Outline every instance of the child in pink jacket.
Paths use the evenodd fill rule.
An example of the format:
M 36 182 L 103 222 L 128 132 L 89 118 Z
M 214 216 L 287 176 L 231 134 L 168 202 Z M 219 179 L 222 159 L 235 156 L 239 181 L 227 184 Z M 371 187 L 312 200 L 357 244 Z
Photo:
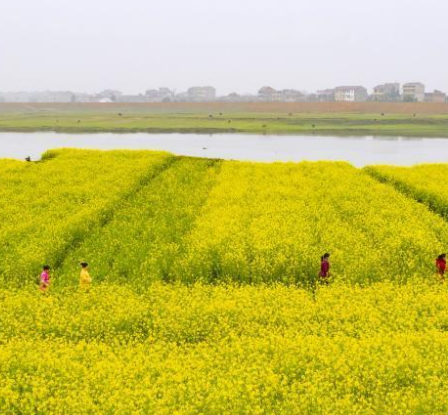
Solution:
M 40 284 L 39 288 L 42 292 L 46 292 L 48 289 L 50 285 L 50 266 L 46 265 L 44 267 L 43 265 L 43 270 L 40 276 Z

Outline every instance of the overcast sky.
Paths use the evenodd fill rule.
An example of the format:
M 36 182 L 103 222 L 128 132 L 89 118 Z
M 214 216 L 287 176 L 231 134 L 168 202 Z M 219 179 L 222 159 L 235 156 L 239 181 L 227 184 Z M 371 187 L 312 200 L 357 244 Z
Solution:
M 160 86 L 167 86 L 180 91 L 194 85 L 214 85 L 220 94 L 232 92 L 256 92 L 262 85 L 311 91 L 346 84 L 360 84 L 370 88 L 376 84 L 391 81 L 423 81 L 429 90 L 436 88 L 448 91 L 448 0 L 0 0 L 0 90 L 69 90 L 92 92 L 113 87 L 127 93 L 136 93 Z

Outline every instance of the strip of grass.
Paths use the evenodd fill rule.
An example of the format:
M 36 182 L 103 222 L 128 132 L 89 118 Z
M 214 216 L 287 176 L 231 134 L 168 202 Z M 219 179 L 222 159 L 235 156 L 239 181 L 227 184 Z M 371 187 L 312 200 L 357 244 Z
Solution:
M 209 112 L 169 113 L 141 112 L 109 113 L 91 112 L 74 113 L 60 112 L 30 113 L 0 113 L 0 131 L 47 131 L 70 132 L 143 132 L 158 133 L 169 132 L 192 133 L 236 133 L 296 134 L 368 135 L 423 137 L 448 137 L 448 115 L 391 114 L 377 113 L 368 114 L 360 113 L 264 113 Z

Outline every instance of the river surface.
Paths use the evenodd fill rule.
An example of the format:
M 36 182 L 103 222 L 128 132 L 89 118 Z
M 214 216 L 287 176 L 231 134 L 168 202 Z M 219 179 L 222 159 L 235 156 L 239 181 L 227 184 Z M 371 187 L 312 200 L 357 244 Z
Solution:
M 0 132 L 0 158 L 12 158 L 23 159 L 28 156 L 37 161 L 46 150 L 66 147 L 88 149 L 133 149 L 164 150 L 180 155 L 266 162 L 316 160 L 346 161 L 358 167 L 374 164 L 384 164 L 408 166 L 421 163 L 448 162 L 448 139 L 426 138 L 407 138 L 363 137 L 312 136 L 228 134 L 185 134 L 113 133 L 61 133 L 47 132 L 25 133 Z

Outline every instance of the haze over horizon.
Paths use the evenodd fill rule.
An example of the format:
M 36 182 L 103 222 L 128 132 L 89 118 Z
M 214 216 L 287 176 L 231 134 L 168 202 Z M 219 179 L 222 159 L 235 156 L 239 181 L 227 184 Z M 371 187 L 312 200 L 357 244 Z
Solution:
M 27 90 L 66 90 L 93 92 L 108 88 L 119 89 L 126 93 L 136 93 L 161 86 L 184 90 L 193 85 L 213 85 L 219 94 L 255 92 L 263 85 L 312 91 L 348 84 L 364 85 L 370 89 L 378 83 L 420 81 L 426 84 L 427 90 L 440 89 L 448 92 L 448 56 L 443 34 L 448 14 L 448 2 L 441 0 L 379 0 L 375 2 L 350 0 L 316 0 L 312 2 L 288 0 L 209 1 L 205 0 L 166 0 L 162 2 L 139 0 L 98 0 L 93 3 L 86 0 L 13 0 L 2 0 L 0 4 L 0 91 Z

